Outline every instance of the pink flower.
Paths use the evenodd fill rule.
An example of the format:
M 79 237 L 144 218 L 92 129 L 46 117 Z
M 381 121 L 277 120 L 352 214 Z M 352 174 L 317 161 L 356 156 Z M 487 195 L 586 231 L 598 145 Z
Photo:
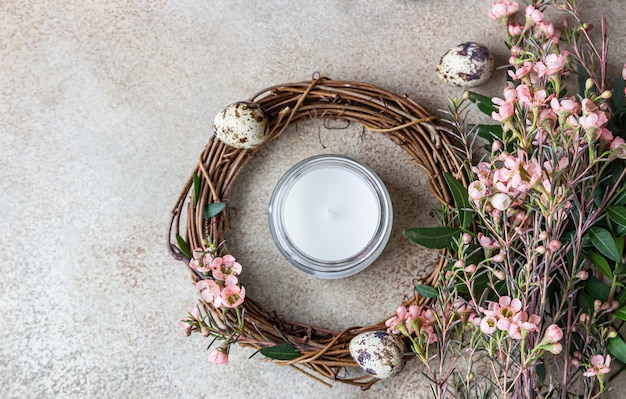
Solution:
M 499 122 L 503 122 L 511 118 L 514 114 L 515 109 L 513 102 L 506 102 L 501 99 L 497 98 L 493 98 L 492 101 L 496 106 L 498 110 L 497 112 L 492 112 L 492 118 Z
M 533 314 L 529 315 L 524 311 L 520 311 L 513 317 L 509 326 L 508 332 L 511 338 L 519 340 L 526 336 L 527 332 L 534 332 L 539 331 L 539 326 L 541 323 L 541 318 L 537 315 Z
M 408 310 L 408 313 L 406 319 L 406 326 L 410 335 L 417 334 L 422 337 L 428 339 L 428 343 L 436 342 L 438 339 L 435 333 L 433 325 L 436 320 L 436 317 L 431 309 L 426 309 L 416 305 L 411 305 Z
M 626 64 L 624 64 L 621 74 L 623 79 L 626 80 Z
M 220 293 L 221 289 L 217 282 L 211 279 L 204 280 L 199 280 L 196 284 L 197 289 L 200 290 L 200 297 L 208 303 L 212 303 L 215 308 L 219 308 L 222 304 L 222 299 Z
M 221 300 L 224 306 L 231 308 L 235 308 L 243 303 L 245 298 L 245 287 L 236 285 L 227 285 L 221 292 Z
M 224 349 L 223 348 L 219 348 L 211 351 L 208 355 L 208 361 L 219 365 L 228 365 L 228 355 Z
M 520 84 L 522 85 L 517 86 L 516 90 L 519 99 L 522 104 L 530 106 L 532 104 L 533 100 L 533 96 L 532 94 L 529 86 L 525 84 Z
M 500 0 L 496 2 L 492 2 L 492 7 L 488 15 L 494 20 L 506 19 L 517 12 L 519 8 L 519 4 L 517 2 L 513 2 L 506 0 Z
M 525 9 L 525 15 L 527 19 L 528 20 L 537 23 L 542 21 L 544 16 L 542 12 L 537 9 L 533 6 L 532 5 L 528 5 Z
M 406 330 L 406 328 L 403 328 L 405 319 L 408 312 L 407 308 L 405 306 L 401 306 L 396 309 L 396 316 L 391 317 L 390 319 L 386 320 L 385 325 L 388 327 L 387 332 L 393 334 L 404 333 Z
M 510 77 L 514 79 L 519 80 L 528 75 L 533 71 L 535 70 L 535 65 L 531 62 L 527 61 L 525 62 L 524 62 L 522 66 L 518 67 L 514 72 L 509 70 L 508 73 Z
M 600 376 L 609 373 L 610 371 L 611 356 L 607 353 L 606 358 L 599 354 L 591 357 L 590 362 L 590 366 L 587 371 L 582 374 L 587 377 L 596 376 Z
M 567 53 L 564 52 L 564 54 L 555 54 L 553 53 L 548 55 L 545 60 L 545 64 L 547 68 L 547 74 L 550 76 L 557 74 L 563 70 L 567 61 Z
M 519 24 L 515 23 L 512 23 L 508 25 L 508 31 L 511 36 L 519 36 L 522 34 L 523 30 L 523 26 Z M 520 54 L 514 54 L 513 55 L 517 56 Z
M 484 183 L 483 183 L 479 181 L 475 181 L 471 183 L 470 183 L 468 187 L 468 190 L 469 198 L 475 201 L 479 200 L 487 195 L 488 195 L 488 190 Z
M 483 313 L 487 316 L 494 316 L 497 320 L 497 328 L 503 331 L 508 331 L 514 317 L 521 311 L 522 305 L 521 301 L 516 298 L 512 299 L 508 296 L 501 296 L 497 302 L 490 302 L 488 310 L 483 310 Z
M 501 193 L 496 193 L 490 198 L 490 202 L 491 204 L 496 210 L 503 211 L 509 208 L 511 204 L 511 199 L 507 194 Z
M 484 333 L 490 335 L 496 331 L 497 329 L 496 324 L 497 326 L 497 321 L 495 317 L 493 316 L 487 316 L 483 318 L 482 318 L 480 322 L 480 330 Z
M 237 276 L 242 272 L 242 267 L 236 260 L 232 255 L 228 254 L 223 257 L 218 257 L 214 259 L 211 265 L 213 272 L 213 277 L 217 280 L 224 281 L 226 285 L 234 285 L 238 283 Z

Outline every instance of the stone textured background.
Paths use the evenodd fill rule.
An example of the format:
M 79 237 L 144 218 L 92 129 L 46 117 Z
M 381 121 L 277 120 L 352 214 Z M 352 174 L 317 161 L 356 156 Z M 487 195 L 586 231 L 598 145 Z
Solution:
M 447 98 L 461 95 L 462 90 L 440 84 L 433 70 L 446 49 L 466 41 L 478 41 L 490 47 L 500 65 L 507 60 L 502 28 L 487 17 L 491 1 L 424 0 L 338 1 L 96 0 L 7 0 L 0 2 L 0 240 L 0 396 L 4 398 L 82 398 L 86 397 L 155 398 L 337 398 L 429 398 L 428 385 L 414 361 L 400 376 L 376 384 L 367 392 L 339 384 L 329 389 L 288 368 L 249 358 L 251 350 L 233 348 L 228 368 L 207 364 L 206 340 L 196 335 L 186 339 L 177 335 L 177 323 L 198 298 L 184 266 L 170 258 L 164 245 L 171 207 L 210 135 L 211 117 L 227 104 L 244 99 L 269 85 L 309 79 L 315 71 L 334 79 L 365 81 L 399 94 L 405 93 L 434 112 L 446 106 Z M 410 290 L 412 278 L 426 274 L 436 256 L 407 243 L 401 236 L 402 228 L 435 223 L 429 215 L 432 198 L 422 174 L 396 146 L 356 126 L 337 131 L 315 121 L 290 129 L 281 139 L 269 145 L 247 167 L 230 198 L 239 211 L 229 234 L 229 246 L 244 265 L 249 294 L 284 316 L 336 328 L 373 323 L 387 317 Z M 333 151 L 360 159 L 378 172 L 392 193 L 396 222 L 390 244 L 377 264 L 350 279 L 322 282 L 301 274 L 283 260 L 272 244 L 266 222 L 266 205 L 276 180 L 292 165 L 307 156 Z M 590 20 L 598 23 L 600 12 L 606 13 L 611 34 L 611 72 L 616 73 L 625 58 L 626 3 L 619 0 L 584 2 Z M 491 96 L 500 94 L 504 75 L 500 72 L 479 92 Z

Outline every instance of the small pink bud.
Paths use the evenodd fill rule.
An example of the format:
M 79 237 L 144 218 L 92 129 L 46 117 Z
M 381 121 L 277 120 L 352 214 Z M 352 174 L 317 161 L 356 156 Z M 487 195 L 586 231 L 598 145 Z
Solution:
M 570 361 L 570 362 L 572 366 L 578 368 L 580 365 L 580 360 L 579 360 L 575 358 Z
M 501 150 L 502 146 L 502 142 L 501 142 L 497 140 L 493 142 L 491 148 L 492 152 L 496 152 L 500 150 Z
M 454 267 L 458 269 L 465 268 L 466 265 L 464 260 L 460 259 L 461 260 L 457 260 L 454 264 Z
M 595 299 L 593 304 L 594 306 L 594 311 L 597 312 L 599 311 L 602 305 L 602 303 L 599 299 Z
M 536 252 L 543 255 L 544 253 L 545 255 L 546 250 L 545 246 L 541 245 L 540 245 L 535 248 L 535 250 Z
M 553 354 L 557 355 L 561 353 L 563 348 L 561 344 L 557 342 L 557 343 L 550 344 L 545 346 L 544 349 Z
M 505 278 L 505 273 L 499 270 L 495 270 L 494 269 L 493 274 L 498 280 L 503 281 Z
M 611 306 L 609 310 L 610 311 L 612 311 L 610 312 L 617 310 L 619 307 L 619 302 L 617 301 L 613 301 L 611 302 Z
M 505 258 L 505 255 L 501 252 L 492 257 L 492 261 L 499 263 L 504 262 Z
M 539 239 L 544 241 L 548 239 L 549 237 L 549 236 L 548 232 L 544 230 L 545 231 L 541 231 L 539 235 Z
M 474 273 L 476 270 L 476 266 L 475 264 L 471 264 L 466 267 L 465 267 L 464 271 L 467 273 Z
M 600 308 L 601 311 L 608 311 L 611 307 L 611 303 L 607 302 L 603 302 Z
M 462 240 L 464 244 L 470 244 L 472 242 L 472 238 L 471 234 L 467 233 L 464 233 L 462 236 Z
M 588 323 L 590 321 L 590 317 L 589 315 L 585 313 L 581 313 L 581 315 L 579 317 L 579 321 L 584 324 Z
M 546 336 L 547 338 L 551 343 L 555 343 L 561 340 L 563 336 L 563 333 L 560 327 L 559 327 L 555 324 L 551 324 L 546 330 Z
M 204 325 L 202 325 L 201 328 L 201 333 L 203 337 L 208 337 L 210 335 L 210 331 L 208 327 Z
M 554 252 L 558 251 L 561 247 L 562 245 L 560 241 L 558 240 L 553 240 L 548 243 L 547 247 L 549 251 Z
M 574 357 L 580 360 L 583 356 L 581 352 L 579 351 L 575 351 L 573 354 Z
M 616 329 L 610 328 L 610 330 L 608 334 L 608 338 L 611 339 L 615 338 L 616 336 L 617 338 L 617 332 L 614 330 Z
M 588 279 L 589 275 L 589 273 L 585 270 L 583 270 L 578 273 L 577 273 L 576 277 L 581 280 L 584 281 Z

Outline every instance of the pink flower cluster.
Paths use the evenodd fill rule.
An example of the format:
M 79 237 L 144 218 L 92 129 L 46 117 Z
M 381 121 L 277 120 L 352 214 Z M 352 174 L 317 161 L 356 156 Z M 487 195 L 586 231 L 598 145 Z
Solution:
M 196 249 L 190 262 L 190 267 L 199 272 L 205 274 L 210 274 L 211 277 L 198 281 L 196 285 L 203 300 L 217 308 L 221 307 L 234 308 L 242 304 L 245 298 L 245 288 L 239 284 L 238 277 L 242 270 L 242 266 L 236 260 L 233 256 L 229 254 L 222 257 L 214 257 L 211 251 L 205 252 L 201 249 Z
M 389 333 L 398 334 L 400 333 L 409 337 L 414 335 L 427 340 L 428 343 L 433 343 L 438 341 L 438 339 L 433 326 L 436 320 L 436 315 L 431 309 L 422 307 L 417 305 L 412 305 L 407 308 L 406 306 L 401 306 L 396 309 L 396 315 L 385 322 Z
M 489 303 L 488 309 L 478 308 L 483 315 L 482 319 L 477 316 L 473 321 L 478 326 L 483 333 L 490 335 L 498 330 L 507 332 L 510 337 L 514 339 L 519 340 L 526 336 L 527 332 L 534 332 L 538 331 L 541 323 L 541 319 L 538 315 L 530 314 L 522 310 L 522 304 L 520 300 L 516 298 L 511 299 L 509 296 L 501 296 L 498 301 Z

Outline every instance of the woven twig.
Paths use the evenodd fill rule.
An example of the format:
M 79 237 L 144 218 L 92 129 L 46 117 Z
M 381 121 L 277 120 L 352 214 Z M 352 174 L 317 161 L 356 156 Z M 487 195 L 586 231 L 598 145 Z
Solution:
M 339 119 L 359 123 L 371 131 L 383 134 L 402 147 L 427 174 L 432 191 L 439 201 L 451 204 L 452 198 L 444 179 L 443 172 L 451 173 L 468 185 L 461 171 L 462 165 L 453 148 L 453 139 L 438 123 L 437 119 L 409 97 L 396 95 L 369 84 L 320 78 L 315 80 L 273 86 L 253 95 L 249 100 L 260 105 L 269 119 L 269 126 L 265 142 L 276 139 L 291 125 L 309 119 Z M 348 345 L 352 337 L 362 332 L 385 329 L 384 320 L 374 325 L 355 327 L 340 332 L 276 317 L 247 295 L 244 304 L 244 329 L 238 342 L 242 345 L 260 349 L 286 342 L 293 344 L 303 355 L 290 361 L 274 361 L 278 364 L 293 366 L 299 371 L 323 382 L 319 376 L 368 389 L 377 380 L 368 376 L 344 377 L 341 372 L 344 367 L 359 367 L 349 354 Z M 202 211 L 207 204 L 226 201 L 236 178 L 247 162 L 263 145 L 250 150 L 232 148 L 212 136 L 200 157 L 197 167 L 184 186 L 173 210 L 167 242 L 170 253 L 177 259 L 189 264 L 188 260 L 172 240 L 175 235 L 185 236 L 190 248 L 204 247 L 202 242 L 209 238 L 218 243 L 225 240 L 228 217 L 228 207 L 219 215 L 208 220 L 203 219 Z M 223 335 L 232 333 L 237 322 L 235 312 L 228 313 Z M 196 207 L 191 200 L 194 174 L 200 178 L 200 189 Z M 203 303 L 204 310 L 219 321 L 223 310 L 214 308 L 211 304 Z M 433 271 L 425 283 L 436 284 L 442 262 Z M 417 296 L 406 302 L 423 304 L 427 299 Z M 189 268 L 194 284 L 202 277 Z M 187 213 L 184 221 L 181 216 L 186 208 Z

